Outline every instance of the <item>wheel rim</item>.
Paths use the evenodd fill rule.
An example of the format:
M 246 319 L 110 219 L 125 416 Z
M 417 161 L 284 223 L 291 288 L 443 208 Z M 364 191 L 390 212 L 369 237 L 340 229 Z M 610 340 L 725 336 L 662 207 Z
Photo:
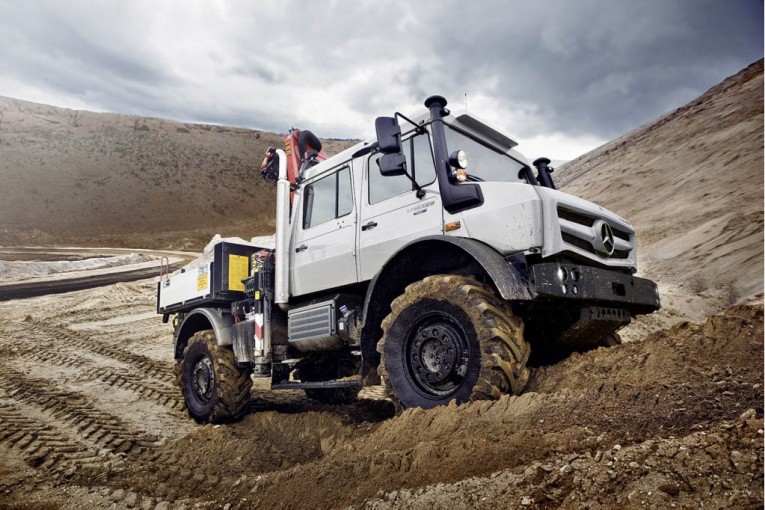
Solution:
M 448 315 L 441 313 L 430 313 L 420 318 L 410 330 L 406 340 L 405 363 L 407 374 L 421 393 L 429 397 L 444 398 L 456 393 L 465 381 L 471 352 L 464 330 Z
M 201 356 L 194 365 L 191 376 L 192 388 L 195 398 L 204 403 L 209 401 L 213 393 L 215 383 L 213 366 L 209 357 L 205 356 Z

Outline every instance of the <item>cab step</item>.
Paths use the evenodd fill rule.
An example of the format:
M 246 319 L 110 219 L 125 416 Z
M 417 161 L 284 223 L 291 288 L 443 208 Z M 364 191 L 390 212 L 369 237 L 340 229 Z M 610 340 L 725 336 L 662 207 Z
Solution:
M 313 389 L 353 388 L 358 388 L 362 387 L 362 382 L 358 380 L 343 381 L 337 380 L 330 380 L 332 381 L 310 382 L 290 382 L 274 384 L 270 385 L 272 390 L 287 390 L 294 389 L 298 390 Z

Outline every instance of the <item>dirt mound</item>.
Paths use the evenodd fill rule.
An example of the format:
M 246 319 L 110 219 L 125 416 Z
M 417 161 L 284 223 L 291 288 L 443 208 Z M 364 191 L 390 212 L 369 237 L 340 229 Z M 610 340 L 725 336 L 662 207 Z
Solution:
M 352 406 L 332 412 L 331 407 L 311 404 L 297 406 L 269 405 L 270 409 L 280 408 L 288 412 L 265 411 L 252 413 L 240 422 L 229 426 L 205 426 L 186 436 L 133 460 L 126 471 L 120 466 L 109 472 L 102 469 L 79 471 L 80 483 L 92 483 L 96 479 L 113 487 L 141 491 L 166 500 L 195 499 L 208 499 L 212 494 L 217 501 L 231 501 L 247 495 L 263 476 L 269 473 L 288 470 L 296 466 L 312 462 L 370 430 L 374 422 L 392 416 L 393 408 L 391 403 L 362 400 Z
M 572 509 L 653 508 L 700 508 L 700 501 L 712 508 L 759 508 L 762 504 L 761 478 L 763 457 L 761 449 L 763 420 L 755 418 L 752 410 L 743 413 L 738 420 L 722 423 L 705 432 L 696 432 L 680 438 L 652 439 L 626 447 L 619 444 L 597 450 L 594 455 L 590 452 L 557 455 L 543 462 L 535 461 L 525 466 L 498 472 L 486 477 L 472 477 L 453 484 L 437 484 L 414 490 L 405 489 L 388 493 L 367 501 L 359 507 L 377 510 L 401 508 L 422 509 L 443 509 L 458 508 L 495 509 L 499 501 L 511 508 L 568 508 Z
M 589 500 L 594 508 L 662 502 L 698 501 L 698 491 L 711 491 L 717 502 L 762 503 L 762 435 L 756 432 L 762 428 L 763 307 L 738 306 L 701 324 L 683 323 L 638 342 L 577 355 L 558 365 L 537 370 L 525 395 L 431 410 L 411 409 L 389 420 L 390 407 L 367 400 L 351 408 L 323 406 L 254 412 L 241 422 L 227 427 L 204 426 L 186 437 L 138 457 L 108 473 L 83 471 L 84 480 L 99 480 L 114 488 L 132 488 L 165 500 L 206 499 L 236 507 L 305 508 L 340 507 L 368 501 L 370 508 L 432 504 L 443 509 L 457 503 L 482 506 L 469 495 L 488 497 L 485 508 L 498 496 L 540 507 L 561 505 L 565 501 L 572 509 Z

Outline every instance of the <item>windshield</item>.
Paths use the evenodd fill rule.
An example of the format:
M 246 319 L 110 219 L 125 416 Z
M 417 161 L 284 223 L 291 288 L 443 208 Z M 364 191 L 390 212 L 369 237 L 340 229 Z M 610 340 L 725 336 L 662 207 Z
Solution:
M 511 157 L 460 132 L 446 124 L 445 134 L 449 153 L 458 150 L 466 151 L 468 162 L 466 172 L 470 175 L 479 177 L 485 181 L 502 182 L 527 182 L 519 176 L 519 172 L 524 165 Z

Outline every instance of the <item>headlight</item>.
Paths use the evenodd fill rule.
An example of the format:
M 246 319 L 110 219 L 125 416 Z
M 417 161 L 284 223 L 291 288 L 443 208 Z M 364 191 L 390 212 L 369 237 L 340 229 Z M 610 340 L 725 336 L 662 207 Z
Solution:
M 465 151 L 461 150 L 457 150 L 449 156 L 449 163 L 453 168 L 462 169 L 466 169 L 468 164 L 467 155 Z

